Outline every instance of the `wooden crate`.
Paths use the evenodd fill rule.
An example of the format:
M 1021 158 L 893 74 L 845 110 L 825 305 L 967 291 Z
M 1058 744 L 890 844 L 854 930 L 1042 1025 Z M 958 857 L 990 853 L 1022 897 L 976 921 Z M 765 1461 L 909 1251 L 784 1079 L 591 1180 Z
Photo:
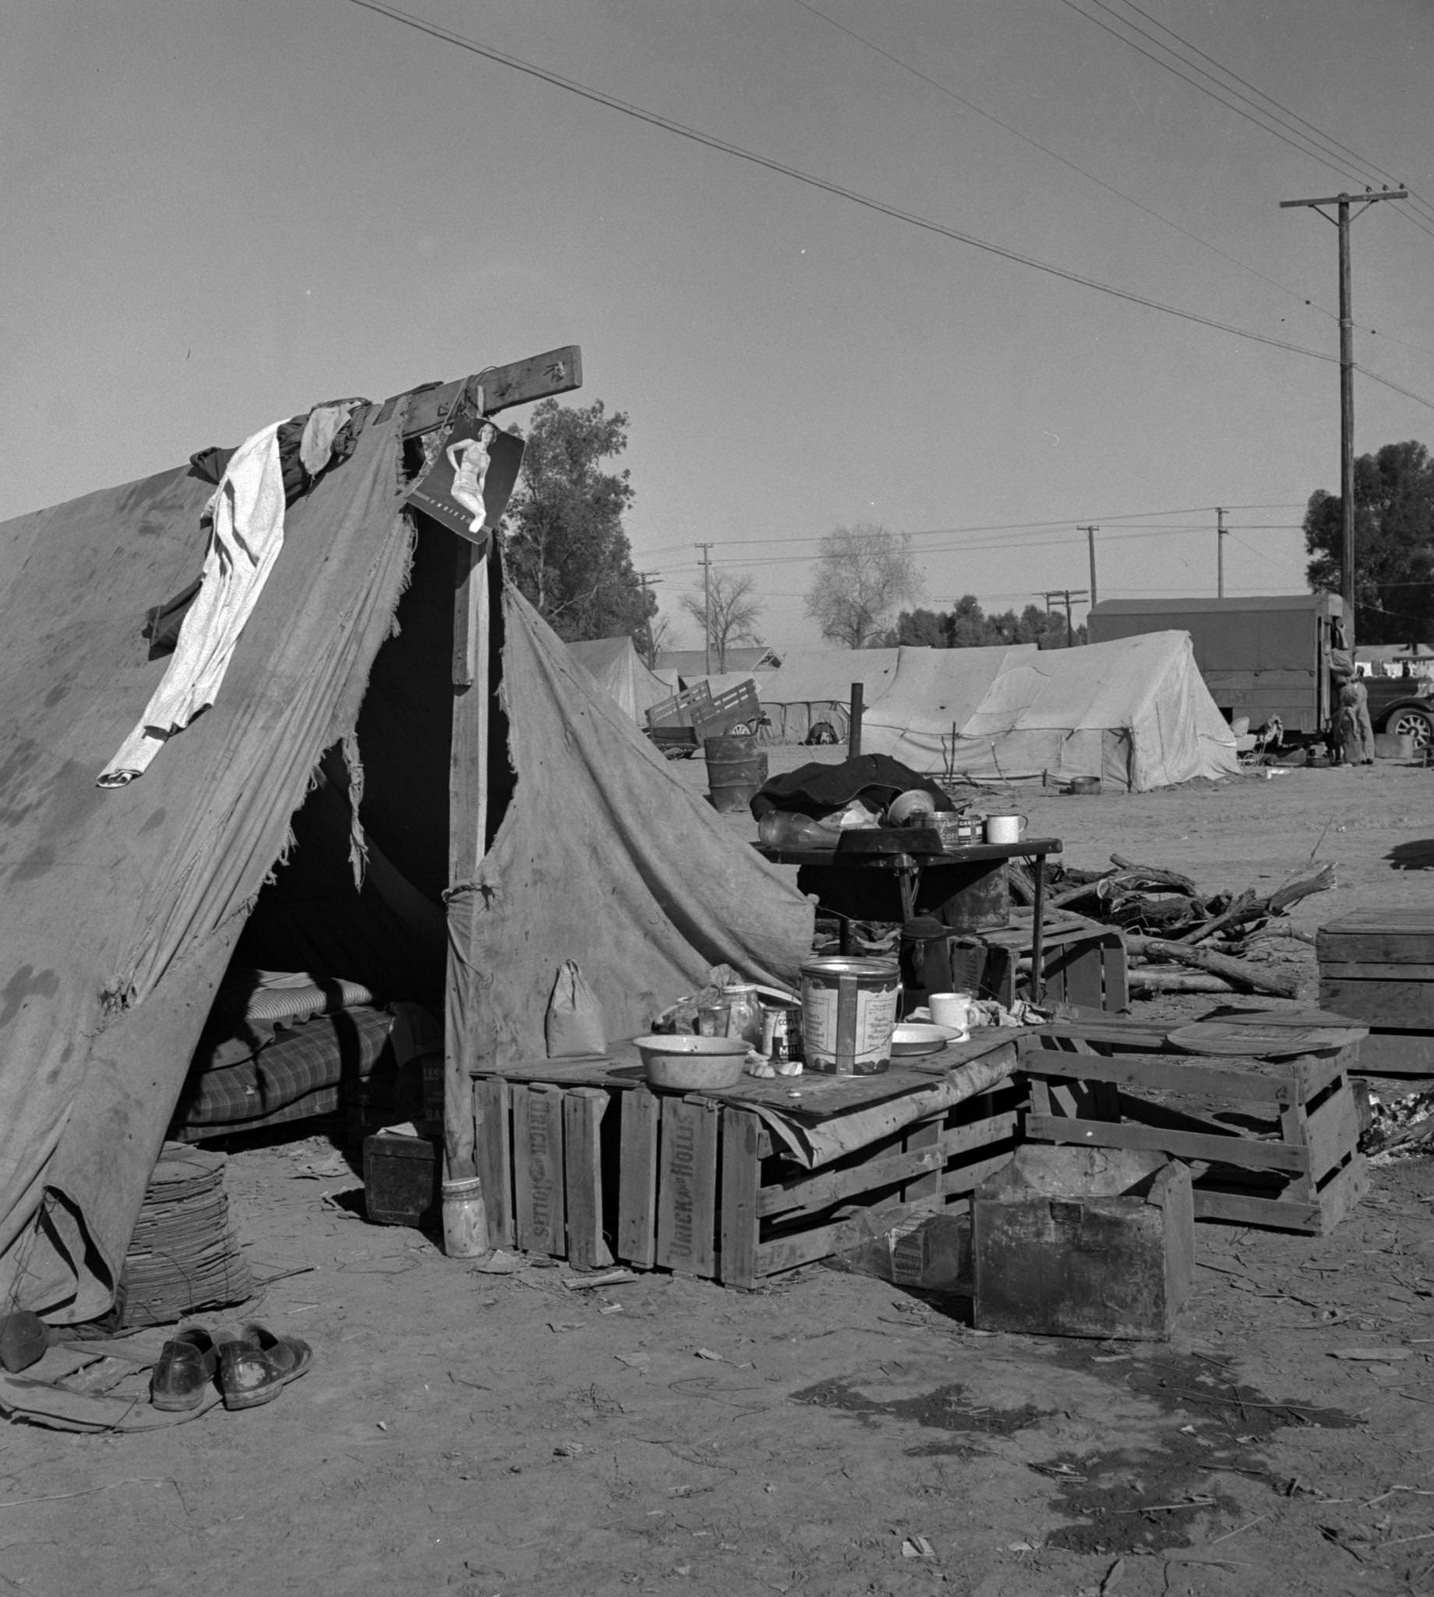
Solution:
M 1434 1033 L 1434 909 L 1366 911 L 1325 924 L 1316 934 L 1316 949 L 1319 967 L 1319 1008 L 1348 1016 L 1383 1031 Z
M 1010 1079 L 990 1091 L 879 1136 L 815 1170 L 790 1157 L 758 1112 L 761 1103 L 778 1103 L 784 1089 L 757 1082 L 723 1095 L 654 1093 L 619 1064 L 610 1069 L 552 1063 L 517 1074 L 480 1076 L 475 1080 L 479 1125 L 477 1153 L 494 1244 L 565 1258 L 577 1269 L 614 1264 L 665 1269 L 748 1289 L 779 1273 L 820 1259 L 865 1238 L 864 1211 L 896 1205 L 937 1210 L 961 1201 L 1014 1153 L 1020 1094 Z M 888 1086 L 879 1078 L 799 1078 L 794 1082 L 866 1106 Z M 1015 1042 L 993 1036 L 964 1054 L 1005 1051 L 1015 1071 Z M 918 1092 L 935 1084 L 936 1072 L 908 1073 L 903 1091 Z M 559 1080 L 525 1079 L 536 1070 Z
M 1055 1025 L 1026 1033 L 1019 1050 L 1031 1093 L 1023 1131 L 1031 1141 L 1165 1152 L 1192 1165 L 1196 1219 L 1234 1221 L 1314 1234 L 1326 1234 L 1368 1189 L 1368 1165 L 1358 1149 L 1358 1112 L 1348 1075 L 1358 1047 L 1275 1060 L 1232 1060 L 1189 1054 L 1169 1045 L 1160 1029 L 1116 1022 Z
M 1043 929 L 1044 1002 L 1066 1003 L 1120 1015 L 1129 1009 L 1128 964 L 1124 937 L 1120 929 L 1060 910 L 1046 916 Z M 1029 997 L 1029 976 L 1032 947 L 1031 911 L 1015 912 L 1010 928 L 981 934 L 988 952 L 981 996 L 993 997 L 1009 1008 L 1018 993 Z

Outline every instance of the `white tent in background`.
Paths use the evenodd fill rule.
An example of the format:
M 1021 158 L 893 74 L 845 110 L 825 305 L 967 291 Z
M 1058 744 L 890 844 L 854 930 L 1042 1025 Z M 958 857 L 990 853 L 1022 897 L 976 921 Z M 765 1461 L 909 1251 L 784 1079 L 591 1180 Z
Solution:
M 1234 735 L 1215 705 L 1196 666 L 1189 634 L 1167 630 L 1078 648 L 1022 652 L 993 677 L 979 704 L 959 728 L 948 760 L 953 770 L 980 779 L 1095 776 L 1109 789 L 1139 791 L 1168 786 L 1198 777 L 1217 778 L 1238 771 Z M 913 715 L 904 729 L 881 725 L 890 718 L 884 699 L 863 729 L 863 751 L 885 753 L 923 770 L 943 770 L 943 756 L 931 757 L 941 735 L 951 739 L 951 720 L 932 701 L 925 730 Z
M 569 642 L 567 646 L 571 658 L 591 675 L 605 693 L 639 726 L 644 725 L 648 708 L 677 691 L 660 676 L 648 668 L 637 654 L 632 638 L 625 634 L 617 637 Z
M 984 703 L 993 685 L 1003 674 L 1038 652 L 1034 644 L 951 649 L 900 647 L 896 669 L 887 687 L 863 714 L 862 751 L 885 753 L 922 772 L 945 772 L 955 740 Z
M 829 723 L 840 741 L 847 737 L 851 684 L 862 682 L 864 705 L 870 706 L 886 691 L 895 676 L 899 655 L 931 651 L 890 648 L 866 650 L 842 649 L 796 652 L 786 655 L 782 667 L 759 684 L 762 706 L 770 721 L 773 740 L 801 744 L 819 721 Z

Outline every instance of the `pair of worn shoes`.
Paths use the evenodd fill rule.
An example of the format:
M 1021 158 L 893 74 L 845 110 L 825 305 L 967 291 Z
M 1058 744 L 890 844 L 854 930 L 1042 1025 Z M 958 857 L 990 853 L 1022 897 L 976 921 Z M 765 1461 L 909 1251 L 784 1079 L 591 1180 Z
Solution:
M 165 1343 L 151 1375 L 151 1401 L 155 1408 L 175 1412 L 198 1408 L 209 1386 L 216 1381 L 225 1407 L 232 1410 L 257 1406 L 276 1398 L 284 1386 L 301 1376 L 308 1369 L 312 1355 L 309 1344 L 295 1337 L 278 1337 L 259 1324 L 248 1324 L 238 1336 L 224 1333 L 212 1334 L 201 1326 L 190 1327 Z

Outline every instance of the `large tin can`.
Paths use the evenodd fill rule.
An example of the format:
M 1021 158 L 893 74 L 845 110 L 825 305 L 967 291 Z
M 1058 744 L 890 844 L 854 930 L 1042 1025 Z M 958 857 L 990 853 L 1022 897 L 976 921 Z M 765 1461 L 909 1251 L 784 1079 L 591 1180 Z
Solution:
M 875 1074 L 888 1069 L 901 989 L 896 960 L 838 956 L 814 959 L 802 965 L 802 1028 L 806 1070 L 839 1075 Z

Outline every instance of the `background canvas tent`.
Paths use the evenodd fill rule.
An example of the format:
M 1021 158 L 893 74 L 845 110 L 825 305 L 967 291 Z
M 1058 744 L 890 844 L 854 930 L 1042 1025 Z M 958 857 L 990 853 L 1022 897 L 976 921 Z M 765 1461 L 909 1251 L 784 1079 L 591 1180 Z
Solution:
M 1112 789 L 1140 791 L 1203 777 L 1229 776 L 1238 770 L 1233 733 L 1215 706 L 1195 664 L 1187 633 L 1168 631 L 1076 648 L 1029 652 L 1006 662 L 960 728 L 951 758 L 953 770 L 981 779 L 1096 776 Z M 934 769 L 929 751 L 940 731 L 935 715 L 926 730 L 880 725 L 888 702 L 883 698 L 863 736 L 863 748 L 891 755 L 919 769 Z
M 863 713 L 862 749 L 889 754 L 916 771 L 944 773 L 953 751 L 953 733 L 965 728 L 1003 673 L 1039 652 L 1034 644 L 950 649 L 905 646 L 897 650 L 897 666 L 884 690 Z
M 631 636 L 622 635 L 617 637 L 569 642 L 567 646 L 570 654 L 593 678 L 601 689 L 639 726 L 645 726 L 647 708 L 677 691 L 646 666 L 638 655 Z
M 779 742 L 803 743 L 817 722 L 830 723 L 841 742 L 847 738 L 851 684 L 862 682 L 864 704 L 869 706 L 882 695 L 895 675 L 900 649 L 845 650 L 841 649 L 800 651 L 785 655 L 782 667 L 765 678 L 760 689 L 762 706 L 771 723 L 771 738 Z
M 213 487 L 180 468 L 0 525 L 0 663 L 6 746 L 0 769 L 0 949 L 0 1304 L 37 1309 L 58 1323 L 90 1319 L 107 1309 L 148 1178 L 216 989 L 233 955 L 260 967 L 349 975 L 395 997 L 427 997 L 445 1008 L 450 1135 L 462 1131 L 469 1061 L 542 1056 L 544 1007 L 559 964 L 576 959 L 603 1002 L 609 1036 L 626 1036 L 724 960 L 753 980 L 791 980 L 811 937 L 811 906 L 671 776 L 658 755 L 480 551 L 402 502 L 419 453 L 408 398 L 369 410 L 355 453 L 289 508 L 283 552 L 244 631 L 215 705 L 167 743 L 139 781 L 107 791 L 95 779 L 146 702 L 166 663 L 148 660 L 140 631 L 146 610 L 196 575 L 204 548 L 198 520 Z M 492 370 L 468 394 L 493 393 Z

